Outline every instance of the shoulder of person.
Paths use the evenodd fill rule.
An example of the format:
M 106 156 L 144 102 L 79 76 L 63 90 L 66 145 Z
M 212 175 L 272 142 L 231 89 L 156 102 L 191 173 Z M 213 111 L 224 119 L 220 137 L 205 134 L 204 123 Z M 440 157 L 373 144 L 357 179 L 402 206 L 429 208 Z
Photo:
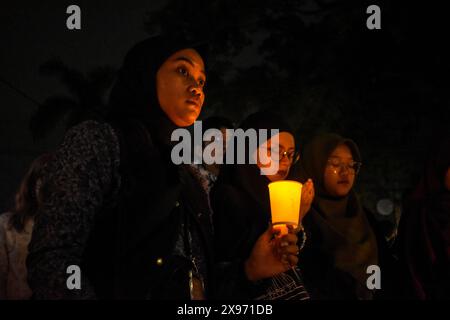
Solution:
M 155 143 L 155 137 L 152 137 L 152 134 L 144 122 L 134 118 L 111 121 L 110 125 L 115 134 L 122 153 L 122 157 L 128 158 L 131 155 L 139 155 L 138 158 L 142 158 L 141 155 L 153 157 L 161 151 L 159 147 Z
M 103 143 L 108 142 L 117 143 L 117 137 L 115 132 L 113 128 L 109 123 L 92 120 L 87 120 L 76 125 L 70 128 L 67 132 L 65 136 L 65 140 L 80 139 L 84 140 L 90 143 Z
M 75 162 L 82 162 L 86 163 L 94 158 L 102 161 L 106 163 L 114 163 L 116 167 L 119 163 L 120 148 L 118 138 L 112 126 L 105 122 L 91 120 L 87 120 L 72 127 L 67 131 L 55 154 L 55 160 L 57 163 L 60 159 L 64 159 Z
M 120 146 L 116 135 L 111 125 L 107 123 L 93 120 L 87 120 L 76 125 L 70 128 L 66 133 L 63 140 L 54 153 L 54 157 L 47 167 L 47 176 L 49 183 L 45 183 L 46 188 L 45 193 L 49 192 L 58 185 L 58 190 L 61 191 L 61 188 L 71 188 L 83 186 L 79 191 L 85 195 L 82 197 L 88 197 L 84 192 L 88 193 L 97 188 L 104 190 L 110 190 L 117 191 L 120 184 L 120 176 L 118 170 L 120 163 Z M 81 179 L 95 179 L 90 183 L 80 183 Z M 72 183 L 65 183 L 70 180 Z

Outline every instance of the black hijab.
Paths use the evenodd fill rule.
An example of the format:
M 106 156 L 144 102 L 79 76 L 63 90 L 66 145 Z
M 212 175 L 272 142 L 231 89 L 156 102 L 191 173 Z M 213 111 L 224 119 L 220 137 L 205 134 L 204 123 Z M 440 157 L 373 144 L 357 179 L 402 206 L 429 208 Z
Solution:
M 260 170 L 256 164 L 250 164 L 241 164 L 225 165 L 218 182 L 227 181 L 241 188 L 247 192 L 255 202 L 259 204 L 264 211 L 264 225 L 265 227 L 270 219 L 270 201 L 268 189 L 268 185 L 270 181 L 265 175 L 261 175 Z M 238 127 L 244 130 L 255 129 L 258 137 L 258 146 L 265 142 L 262 138 L 270 139 L 271 129 L 278 129 L 280 134 L 282 132 L 287 132 L 293 135 L 293 131 L 287 122 L 279 115 L 269 111 L 259 111 L 248 116 Z M 259 136 L 259 129 L 264 129 L 268 130 L 267 137 Z M 248 141 L 246 141 L 246 153 L 249 149 Z
M 117 79 L 110 94 L 109 109 L 107 120 L 117 123 L 132 122 L 139 122 L 144 124 L 156 141 L 165 144 L 169 143 L 171 132 L 177 127 L 162 110 L 159 104 L 156 89 L 156 74 L 160 67 L 171 55 L 180 50 L 188 48 L 194 49 L 202 56 L 203 60 L 205 55 L 204 44 L 197 42 L 193 42 L 179 37 L 169 36 L 156 36 L 142 41 L 138 43 L 127 53 L 122 66 L 119 71 Z
M 127 54 L 121 67 L 115 84 L 111 92 L 109 104 L 110 109 L 106 120 L 111 123 L 118 136 L 120 147 L 121 200 L 124 211 L 129 211 L 131 207 L 135 206 L 137 211 L 146 212 L 150 210 L 155 211 L 148 218 L 156 220 L 141 227 L 148 229 L 148 225 L 156 226 L 159 221 L 166 217 L 159 214 L 151 207 L 161 202 L 162 196 L 175 195 L 171 190 L 182 181 L 182 194 L 190 192 L 197 196 L 196 188 L 184 187 L 185 167 L 175 165 L 171 159 L 172 146 L 177 142 L 170 142 L 172 132 L 177 128 L 161 108 L 157 97 L 156 74 L 162 64 L 177 51 L 191 47 L 202 55 L 204 44 L 191 42 L 179 37 L 157 36 L 138 42 Z M 143 230 L 141 234 L 146 234 L 149 230 Z M 168 211 L 158 209 L 162 213 Z M 193 196 L 185 198 L 191 200 Z

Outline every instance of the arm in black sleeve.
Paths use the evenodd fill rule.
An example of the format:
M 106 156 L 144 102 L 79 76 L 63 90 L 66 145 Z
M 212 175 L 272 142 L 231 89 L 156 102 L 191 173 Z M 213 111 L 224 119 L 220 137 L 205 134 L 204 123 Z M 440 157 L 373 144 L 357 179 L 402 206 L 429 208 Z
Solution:
M 232 186 L 220 186 L 214 189 L 212 199 L 212 203 L 214 214 L 214 220 L 215 238 L 214 243 L 216 262 L 215 275 L 216 273 L 216 288 L 215 297 L 221 299 L 247 299 L 255 297 L 265 285 L 265 281 L 259 281 L 255 283 L 247 279 L 244 266 L 254 244 L 249 227 L 250 223 L 246 218 L 246 210 L 239 199 L 242 195 L 237 192 Z
M 67 285 L 67 279 L 71 274 L 67 274 L 67 268 L 71 265 L 80 266 L 83 253 L 94 222 L 94 217 L 104 203 L 105 195 L 114 193 L 114 189 L 118 188 L 119 144 L 113 129 L 109 125 L 91 121 L 86 121 L 68 131 L 60 147 L 55 154 L 55 158 L 48 166 L 43 194 L 43 205 L 36 219 L 32 239 L 29 246 L 29 255 L 27 261 L 29 283 L 36 299 L 86 299 L 95 298 L 95 292 L 81 270 L 81 289 L 68 290 Z

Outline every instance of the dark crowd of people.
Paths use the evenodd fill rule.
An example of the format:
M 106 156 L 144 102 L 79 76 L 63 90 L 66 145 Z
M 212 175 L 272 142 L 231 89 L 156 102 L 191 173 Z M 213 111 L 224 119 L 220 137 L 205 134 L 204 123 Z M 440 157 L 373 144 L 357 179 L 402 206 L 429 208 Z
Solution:
M 261 170 L 267 165 L 253 153 L 254 162 L 228 164 L 214 163 L 174 164 L 171 157 L 174 129 L 190 127 L 199 117 L 205 100 L 207 75 L 203 46 L 186 41 L 159 36 L 139 42 L 127 53 L 110 95 L 108 115 L 102 119 L 87 120 L 69 129 L 58 149 L 41 156 L 32 163 L 17 192 L 14 208 L 0 216 L 0 299 L 158 299 L 207 300 L 221 299 L 266 300 L 303 300 L 450 299 L 449 259 L 450 255 L 450 136 L 442 137 L 441 145 L 431 154 L 421 181 L 404 206 L 394 245 L 388 245 L 381 226 L 356 193 L 355 188 L 364 158 L 354 140 L 335 133 L 320 134 L 307 142 L 296 136 L 289 124 L 281 115 L 268 111 L 255 112 L 238 125 L 226 118 L 215 116 L 203 120 L 203 130 L 216 129 L 222 133 L 222 143 L 230 140 L 226 129 L 255 129 L 258 137 L 256 150 L 266 152 L 271 163 L 276 162 L 279 168 L 274 174 L 262 175 Z M 288 233 L 283 233 L 271 224 L 271 210 L 268 184 L 282 180 L 293 180 L 303 183 L 298 225 L 288 226 Z M 68 285 L 68 266 L 78 266 L 81 271 L 79 283 L 75 288 Z M 375 287 L 368 285 L 370 266 L 379 266 L 381 283 Z M 277 137 L 260 135 L 262 129 L 278 129 Z M 230 150 L 224 146 L 222 157 Z M 276 143 L 278 152 L 270 152 Z M 203 149 L 212 142 L 204 142 Z

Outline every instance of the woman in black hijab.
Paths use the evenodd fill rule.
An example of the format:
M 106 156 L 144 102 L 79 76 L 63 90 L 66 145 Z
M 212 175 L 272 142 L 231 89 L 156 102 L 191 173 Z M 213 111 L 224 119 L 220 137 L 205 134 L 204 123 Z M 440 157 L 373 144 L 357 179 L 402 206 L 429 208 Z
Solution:
M 388 249 L 381 232 L 377 228 L 373 216 L 363 208 L 353 188 L 355 180 L 361 165 L 361 158 L 358 147 L 352 140 L 344 138 L 336 134 L 324 134 L 314 138 L 304 149 L 301 160 L 301 175 L 304 179 L 311 178 L 315 185 L 315 195 L 311 211 L 304 219 L 304 226 L 308 235 L 308 241 L 302 254 L 299 263 L 304 273 L 305 283 L 313 299 L 372 299 L 374 292 L 367 287 L 367 280 L 371 273 L 367 274 L 367 268 L 372 265 L 378 265 L 381 270 L 381 292 L 386 292 L 392 279 L 389 275 L 392 270 L 393 261 L 388 253 Z
M 42 213 L 37 217 L 28 259 L 29 281 L 36 298 L 45 299 L 102 298 L 205 299 L 210 291 L 211 251 L 209 245 L 212 234 L 211 216 L 206 197 L 199 183 L 186 165 L 174 166 L 170 156 L 172 130 L 191 125 L 198 117 L 204 101 L 205 69 L 203 60 L 193 44 L 179 39 L 164 37 L 156 37 L 141 42 L 132 48 L 126 57 L 110 97 L 110 113 L 105 121 L 87 121 L 69 130 L 48 169 L 50 196 L 46 198 Z M 70 265 L 78 266 L 82 273 L 67 274 Z
M 214 211 L 215 241 L 216 262 L 218 267 L 217 276 L 220 280 L 217 284 L 219 297 L 223 298 L 260 299 L 308 299 L 308 294 L 303 285 L 299 270 L 290 267 L 296 264 L 299 248 L 296 244 L 297 238 L 294 231 L 283 238 L 273 238 L 274 232 L 269 225 L 271 218 L 268 184 L 272 181 L 276 181 L 285 179 L 295 158 L 295 145 L 292 130 L 281 118 L 274 114 L 267 112 L 258 112 L 251 115 L 243 122 L 239 128 L 244 130 L 253 129 L 258 133 L 260 129 L 278 129 L 279 150 L 280 158 L 268 153 L 271 162 L 278 162 L 278 170 L 270 175 L 261 175 L 261 169 L 262 165 L 258 160 L 256 164 L 244 164 L 226 165 L 220 175 L 212 194 L 212 203 Z M 258 256 L 258 247 L 265 243 L 269 243 L 273 246 L 273 250 L 277 250 L 279 244 L 284 242 L 285 247 L 281 249 L 281 259 L 272 252 L 267 252 L 265 257 Z M 269 149 L 276 141 L 269 134 L 265 139 L 258 134 L 258 149 L 265 148 Z M 312 192 L 312 185 L 310 181 L 305 188 L 305 192 Z M 305 205 L 303 212 L 308 210 Z

